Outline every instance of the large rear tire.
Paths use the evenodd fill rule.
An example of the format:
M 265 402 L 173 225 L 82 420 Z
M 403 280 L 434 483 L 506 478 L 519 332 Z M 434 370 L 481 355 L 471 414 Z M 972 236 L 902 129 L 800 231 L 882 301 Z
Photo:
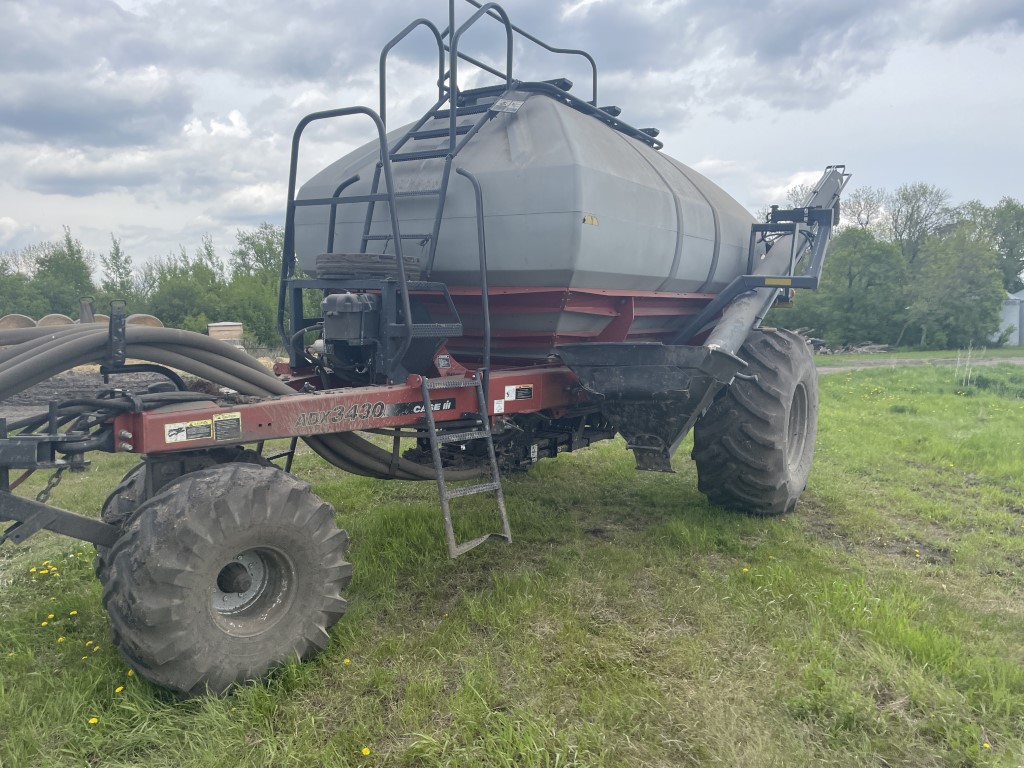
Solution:
M 812 465 L 817 427 L 818 399 L 817 376 L 812 353 L 803 337 L 789 331 L 779 330 L 770 332 L 755 332 L 738 353 L 749 364 L 744 373 L 757 379 L 737 379 L 712 405 L 695 425 L 692 456 L 697 466 L 699 490 L 716 506 L 763 516 L 776 515 L 792 511 L 806 485 Z
M 185 695 L 222 693 L 234 685 L 263 678 L 270 670 L 291 658 L 305 660 L 324 648 L 329 640 L 327 630 L 341 618 L 347 604 L 340 594 L 351 578 L 351 566 L 345 559 L 348 536 L 335 525 L 333 508 L 314 495 L 306 484 L 275 468 L 233 463 L 186 474 L 143 503 L 127 523 L 124 534 L 111 549 L 104 576 L 103 603 L 110 617 L 113 641 L 123 657 L 143 676 L 156 684 Z

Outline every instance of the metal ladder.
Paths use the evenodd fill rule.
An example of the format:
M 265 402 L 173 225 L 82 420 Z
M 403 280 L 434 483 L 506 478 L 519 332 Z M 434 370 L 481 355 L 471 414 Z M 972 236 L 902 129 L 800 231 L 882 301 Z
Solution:
M 433 268 L 451 173 L 454 159 L 462 149 L 495 114 L 490 108 L 490 104 L 474 104 L 453 108 L 457 122 L 453 134 L 450 127 L 431 129 L 428 124 L 435 121 L 449 121 L 452 109 L 447 107 L 449 101 L 446 97 L 427 112 L 389 149 L 389 159 L 392 164 L 413 161 L 443 161 L 437 185 L 426 189 L 392 193 L 395 203 L 407 198 L 437 198 L 433 221 L 430 232 L 398 234 L 402 241 L 418 241 L 429 245 L 427 256 L 421 270 L 422 277 L 429 278 Z M 390 231 L 374 231 L 375 204 L 372 200 L 368 205 L 364 221 L 360 251 L 367 253 L 373 241 L 391 242 L 395 235 Z M 448 138 L 444 145 L 431 149 L 409 151 L 406 147 L 411 142 L 441 139 Z M 377 164 L 371 186 L 371 195 L 377 195 L 380 191 L 382 163 Z M 478 116 L 475 121 L 458 123 L 459 120 L 468 116 Z
M 448 377 L 421 380 L 421 389 L 432 457 L 437 479 L 438 491 L 444 519 L 445 535 L 450 558 L 454 559 L 489 540 L 500 540 L 511 542 L 512 537 L 494 449 L 481 373 L 477 371 L 470 378 Z M 445 479 L 440 447 L 446 443 L 463 442 L 469 440 L 485 440 L 490 470 L 490 481 L 478 484 L 449 489 Z M 488 492 L 495 492 L 501 524 L 501 533 L 489 533 L 462 543 L 456 541 L 450 505 L 451 499 Z M 431 399 L 431 391 L 475 387 L 479 411 L 471 416 L 476 422 L 475 426 L 464 430 L 439 434 L 436 426 Z

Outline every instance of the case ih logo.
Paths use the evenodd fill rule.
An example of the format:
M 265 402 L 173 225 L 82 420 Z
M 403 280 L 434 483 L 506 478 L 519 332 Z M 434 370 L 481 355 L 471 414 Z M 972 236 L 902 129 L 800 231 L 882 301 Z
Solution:
M 406 403 L 400 403 L 388 406 L 387 413 L 388 416 L 401 416 L 413 414 L 422 414 L 426 411 L 423 402 L 408 402 Z M 442 400 L 431 400 L 431 410 L 435 413 L 452 410 L 455 406 L 456 402 L 455 398 L 446 398 Z

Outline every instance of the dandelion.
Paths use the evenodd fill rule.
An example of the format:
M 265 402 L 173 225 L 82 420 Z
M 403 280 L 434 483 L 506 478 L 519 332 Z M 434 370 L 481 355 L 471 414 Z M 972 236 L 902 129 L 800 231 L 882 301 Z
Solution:
M 129 669 L 127 672 L 127 676 L 130 677 L 135 675 L 134 670 Z
M 364 746 L 361 751 L 362 755 L 367 756 L 371 755 L 371 750 L 367 747 Z
M 117 686 L 114 691 L 115 694 L 119 694 L 124 691 L 124 687 L 122 684 L 121 686 Z
M 746 573 L 750 572 L 749 571 L 749 568 L 747 567 L 743 567 L 741 572 Z
M 66 640 L 67 639 L 63 636 L 59 637 L 58 637 L 56 641 L 58 643 L 64 643 Z
M 99 723 L 99 718 L 97 717 L 90 717 L 87 722 L 91 725 L 95 725 Z
M 54 619 L 55 617 L 55 615 L 51 613 L 52 614 L 48 614 L 47 618 L 50 619 Z
M 991 745 L 987 742 L 984 742 L 982 745 L 983 748 L 987 750 L 987 749 L 991 749 Z
M 31 573 L 35 573 L 37 572 L 37 568 L 36 567 L 32 567 L 29 571 Z
M 48 626 L 49 621 L 42 621 L 40 625 L 41 627 L 45 627 Z
M 88 656 L 81 656 L 82 660 L 84 661 L 88 659 Z
M 347 658 L 345 658 L 342 663 L 346 665 L 351 664 L 351 659 Z
M 49 565 L 52 562 L 49 560 L 47 560 L 43 562 L 42 565 L 45 566 Z
M 100 650 L 100 646 L 97 645 L 93 647 L 92 652 L 94 653 L 99 651 Z
M 93 645 L 94 641 L 90 640 L 89 640 L 85 642 L 86 647 Z
M 77 610 L 73 610 L 69 612 L 69 616 L 74 616 L 78 615 L 78 611 Z
M 13 652 L 8 652 L 7 656 L 10 657 L 12 657 L 16 654 Z
M 52 602 L 56 601 L 56 597 L 51 597 L 50 600 Z
M 82 552 L 76 552 L 75 555 L 76 557 L 80 557 L 82 556 Z
M 37 572 L 40 575 L 45 575 L 49 573 L 49 569 L 44 569 Z

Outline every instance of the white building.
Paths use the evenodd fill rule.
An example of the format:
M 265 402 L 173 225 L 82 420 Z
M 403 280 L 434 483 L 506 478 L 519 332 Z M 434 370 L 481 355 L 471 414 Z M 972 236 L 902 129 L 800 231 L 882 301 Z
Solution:
M 1006 343 L 1007 346 L 1024 346 L 1024 308 L 1024 289 L 1013 294 L 1008 294 L 1008 298 L 1003 302 L 999 333 L 997 337 L 1003 333 L 1009 328 L 1013 329 Z

